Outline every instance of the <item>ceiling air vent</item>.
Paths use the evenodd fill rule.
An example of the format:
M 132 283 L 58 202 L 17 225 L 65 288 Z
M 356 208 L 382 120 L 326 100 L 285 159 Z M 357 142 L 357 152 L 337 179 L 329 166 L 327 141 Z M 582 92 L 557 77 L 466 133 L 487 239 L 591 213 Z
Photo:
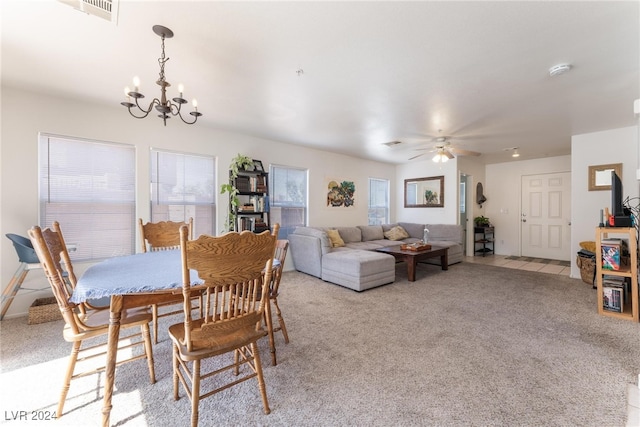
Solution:
M 114 23 L 117 24 L 118 10 L 118 4 L 119 0 L 59 0 L 59 1 L 87 14 L 99 17 Z
M 389 147 L 396 145 L 401 144 L 401 141 L 394 140 L 396 141 L 391 141 L 383 143 L 382 145 Z

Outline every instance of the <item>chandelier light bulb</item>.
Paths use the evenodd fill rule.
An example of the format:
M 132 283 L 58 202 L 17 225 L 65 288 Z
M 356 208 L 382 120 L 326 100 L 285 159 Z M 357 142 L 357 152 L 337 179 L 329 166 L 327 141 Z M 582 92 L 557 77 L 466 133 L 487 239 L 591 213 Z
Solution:
M 133 79 L 134 89 L 135 92 L 138 92 L 139 91 L 140 81 L 139 77 L 137 76 L 136 75 Z
M 184 88 L 184 86 L 181 82 L 178 86 L 178 90 L 181 98 L 183 96 Z
M 197 111 L 197 109 L 198 103 L 196 99 L 193 99 L 192 104 L 195 110 Z

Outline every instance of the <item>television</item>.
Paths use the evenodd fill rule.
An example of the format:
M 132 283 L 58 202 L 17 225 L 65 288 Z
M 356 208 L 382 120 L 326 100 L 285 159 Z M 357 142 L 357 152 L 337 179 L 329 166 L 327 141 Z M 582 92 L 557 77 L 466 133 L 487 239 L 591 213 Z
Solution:
M 623 198 L 623 188 L 621 179 L 613 169 L 611 172 L 611 211 L 610 226 L 619 227 L 628 227 L 632 226 L 629 210 L 624 207 Z

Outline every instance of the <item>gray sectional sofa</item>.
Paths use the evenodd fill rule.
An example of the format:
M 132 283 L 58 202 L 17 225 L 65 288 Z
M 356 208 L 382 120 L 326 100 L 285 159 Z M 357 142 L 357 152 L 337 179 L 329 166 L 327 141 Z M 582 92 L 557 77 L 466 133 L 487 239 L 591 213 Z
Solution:
M 394 224 L 346 227 L 299 227 L 289 236 L 291 256 L 296 270 L 357 291 L 361 291 L 393 282 L 395 278 L 395 260 L 393 256 L 375 251 L 376 248 L 416 242 L 422 240 L 425 226 L 429 229 L 429 244 L 448 247 L 448 265 L 461 262 L 463 258 L 463 231 L 461 226 L 453 224 L 423 224 L 399 222 Z M 410 237 L 399 240 L 390 240 L 383 234 L 396 226 L 402 227 Z M 328 232 L 330 230 L 337 230 L 344 243 L 343 247 L 333 247 Z M 425 262 L 439 265 L 440 258 L 432 258 Z

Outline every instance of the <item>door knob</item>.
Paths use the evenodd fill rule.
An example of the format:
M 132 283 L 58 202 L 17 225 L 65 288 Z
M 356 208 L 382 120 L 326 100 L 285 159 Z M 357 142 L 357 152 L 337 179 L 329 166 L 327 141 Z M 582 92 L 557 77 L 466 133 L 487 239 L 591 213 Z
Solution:
M 526 222 L 526 219 L 522 219 L 522 222 Z

